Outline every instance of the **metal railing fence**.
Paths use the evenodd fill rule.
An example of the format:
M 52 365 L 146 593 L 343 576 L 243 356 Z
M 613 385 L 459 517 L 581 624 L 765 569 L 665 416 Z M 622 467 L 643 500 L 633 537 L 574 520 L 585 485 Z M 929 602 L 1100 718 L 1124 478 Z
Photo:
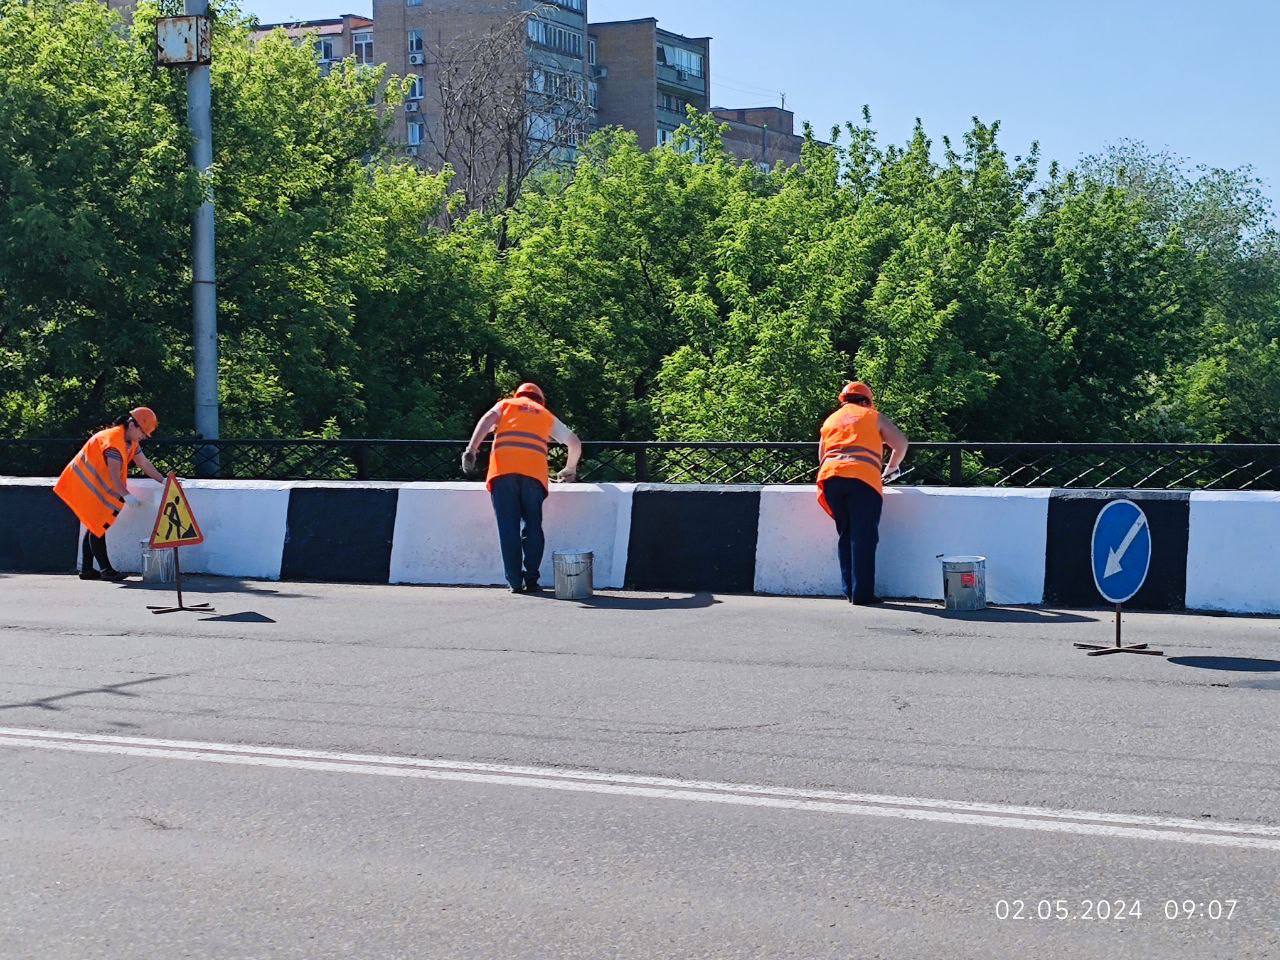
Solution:
M 900 483 L 910 485 L 1097 488 L 1257 490 L 1280 490 L 1280 445 L 1226 444 L 1160 444 L 921 442 L 912 445 Z M 466 442 L 449 440 L 230 439 L 215 441 L 162 438 L 147 443 L 144 450 L 157 466 L 186 477 L 214 475 L 230 479 L 356 481 L 443 481 L 463 479 L 459 461 Z M 699 484 L 792 484 L 813 482 L 816 472 L 816 442 L 724 442 L 586 441 L 578 478 L 582 481 Z M 57 476 L 83 441 L 62 439 L 0 439 L 0 476 Z M 553 463 L 563 464 L 563 448 L 553 450 Z

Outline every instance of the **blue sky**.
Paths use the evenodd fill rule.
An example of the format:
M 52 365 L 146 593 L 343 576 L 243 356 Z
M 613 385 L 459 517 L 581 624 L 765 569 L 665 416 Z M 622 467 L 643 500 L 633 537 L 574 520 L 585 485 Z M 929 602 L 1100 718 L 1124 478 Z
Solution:
M 934 140 L 963 133 L 973 115 L 1002 122 L 1002 140 L 1009 154 L 1022 154 L 1032 140 L 1040 140 L 1043 157 L 1068 163 L 1125 137 L 1213 166 L 1254 165 L 1274 203 L 1280 200 L 1280 0 L 1070 0 L 1069 4 L 1037 0 L 589 0 L 593 21 L 655 16 L 667 30 L 712 38 L 712 97 L 718 106 L 744 106 L 778 102 L 783 91 L 798 120 L 812 120 L 820 135 L 869 106 L 883 142 L 904 140 L 918 116 Z M 370 0 L 242 0 L 263 21 L 370 12 Z

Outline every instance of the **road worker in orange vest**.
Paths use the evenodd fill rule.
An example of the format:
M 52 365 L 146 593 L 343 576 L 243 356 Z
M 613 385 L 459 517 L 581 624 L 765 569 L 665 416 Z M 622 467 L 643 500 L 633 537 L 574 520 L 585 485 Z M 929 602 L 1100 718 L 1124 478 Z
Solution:
M 544 392 L 534 383 L 523 383 L 511 398 L 501 400 L 479 420 L 461 461 L 464 473 L 474 473 L 478 449 L 489 432 L 495 433 L 486 481 L 495 513 L 506 580 L 512 593 L 539 592 L 539 571 L 545 547 L 541 511 L 549 489 L 548 445 L 554 441 L 568 447 L 568 462 L 556 479 L 567 483 L 575 479 L 582 450 L 579 438 L 546 408 Z
M 125 576 L 112 567 L 108 554 L 105 535 L 125 506 L 138 506 L 141 502 L 127 491 L 128 464 L 134 463 L 151 479 L 162 482 L 166 479 L 141 452 L 141 443 L 151 437 L 159 424 L 155 414 L 149 407 L 137 407 L 91 437 L 63 471 L 53 490 L 72 510 L 86 529 L 82 545 L 81 580 L 121 581 Z
M 844 387 L 839 396 L 840 407 L 828 417 L 821 427 L 819 453 L 818 502 L 834 520 L 838 535 L 838 553 L 844 594 L 854 605 L 870 605 L 882 602 L 875 596 L 875 571 L 878 530 L 883 501 L 883 484 L 897 477 L 909 446 L 907 438 L 894 423 L 875 409 L 872 389 L 863 382 L 850 382 Z M 884 446 L 891 450 L 888 465 L 884 464 Z

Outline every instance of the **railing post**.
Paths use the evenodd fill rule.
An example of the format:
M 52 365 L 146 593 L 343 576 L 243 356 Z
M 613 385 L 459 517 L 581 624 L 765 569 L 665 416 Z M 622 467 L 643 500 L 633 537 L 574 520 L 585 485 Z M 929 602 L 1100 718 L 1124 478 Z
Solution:
M 635 478 L 636 482 L 647 482 L 648 478 L 647 446 L 642 445 L 637 448 L 635 459 Z
M 949 480 L 951 486 L 960 486 L 963 480 L 962 465 L 962 450 L 958 447 L 954 447 L 950 453 Z
M 353 460 L 356 472 L 356 479 L 360 481 L 367 481 L 368 475 L 366 457 L 366 446 L 362 443 L 358 443 L 354 446 L 353 455 Z

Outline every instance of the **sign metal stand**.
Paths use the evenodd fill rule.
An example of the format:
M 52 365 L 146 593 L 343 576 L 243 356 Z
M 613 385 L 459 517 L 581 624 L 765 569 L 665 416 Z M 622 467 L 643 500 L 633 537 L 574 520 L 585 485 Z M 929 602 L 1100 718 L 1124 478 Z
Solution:
M 161 606 L 149 605 L 148 609 L 156 615 L 179 612 L 209 613 L 215 610 L 209 603 L 184 604 L 180 565 L 180 547 L 199 545 L 204 539 L 187 498 L 174 473 L 170 472 L 165 485 L 161 505 L 153 528 L 150 544 L 152 549 L 173 549 L 178 606 Z M 166 525 L 165 532 L 161 533 L 161 525 Z
M 1096 520 L 1091 543 L 1091 567 L 1097 589 L 1101 595 L 1115 605 L 1115 643 L 1111 646 L 1076 642 L 1073 647 L 1088 651 L 1087 656 L 1101 656 L 1119 653 L 1164 656 L 1163 651 L 1150 649 L 1146 643 L 1126 645 L 1122 641 L 1122 619 L 1123 603 L 1133 597 L 1142 587 L 1149 571 L 1152 552 L 1150 528 L 1146 515 L 1138 505 L 1128 500 L 1118 500 L 1107 504 L 1100 512 Z

